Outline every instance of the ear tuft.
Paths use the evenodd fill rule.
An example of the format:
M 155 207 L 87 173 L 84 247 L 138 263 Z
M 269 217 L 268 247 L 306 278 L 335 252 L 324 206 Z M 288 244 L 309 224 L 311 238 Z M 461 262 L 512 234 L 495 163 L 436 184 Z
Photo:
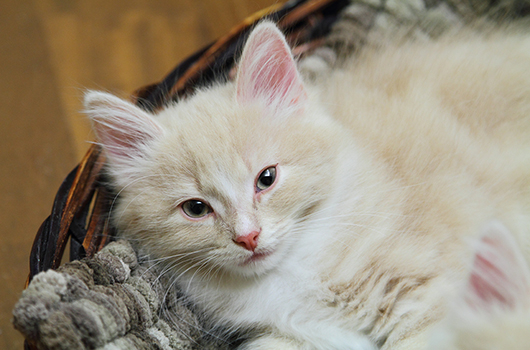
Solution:
M 101 144 L 105 151 L 111 168 L 114 172 L 118 172 L 126 174 L 134 171 L 136 160 L 145 156 L 146 146 L 152 141 L 162 135 L 162 130 L 158 123 L 147 113 L 131 103 L 107 93 L 95 91 L 88 91 L 85 95 L 84 104 L 85 108 L 84 111 L 92 122 L 93 128 L 96 134 L 97 141 Z
M 240 105 L 256 101 L 264 101 L 266 105 L 275 109 L 283 109 L 291 107 L 298 108 L 302 107 L 307 98 L 305 90 L 289 47 L 283 35 L 277 27 L 270 22 L 262 22 L 251 33 L 244 48 L 237 75 L 236 85 L 237 89 L 236 98 Z

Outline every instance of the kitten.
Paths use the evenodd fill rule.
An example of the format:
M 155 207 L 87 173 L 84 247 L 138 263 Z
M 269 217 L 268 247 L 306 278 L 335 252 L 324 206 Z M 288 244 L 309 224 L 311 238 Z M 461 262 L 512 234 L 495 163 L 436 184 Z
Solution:
M 431 333 L 448 311 L 442 297 L 468 279 L 464 262 L 475 254 L 466 241 L 481 236 L 483 224 L 497 218 L 511 231 L 527 260 L 530 256 L 530 38 L 520 33 L 458 34 L 427 43 L 388 44 L 366 50 L 343 67 L 313 82 L 303 82 L 283 35 L 272 23 L 260 23 L 249 36 L 237 69 L 236 81 L 204 88 L 185 100 L 169 104 L 154 116 L 108 93 L 88 92 L 85 99 L 86 111 L 108 159 L 108 172 L 120 197 L 112 214 L 119 231 L 155 259 L 163 261 L 174 282 L 214 324 L 253 334 L 240 349 L 425 349 Z
M 454 297 L 451 303 L 449 316 L 440 326 L 433 336 L 431 350 L 486 350 L 504 349 L 519 350 L 530 349 L 530 272 L 525 260 L 506 228 L 499 223 L 491 223 L 487 228 L 484 235 L 478 242 L 469 278 L 461 293 Z

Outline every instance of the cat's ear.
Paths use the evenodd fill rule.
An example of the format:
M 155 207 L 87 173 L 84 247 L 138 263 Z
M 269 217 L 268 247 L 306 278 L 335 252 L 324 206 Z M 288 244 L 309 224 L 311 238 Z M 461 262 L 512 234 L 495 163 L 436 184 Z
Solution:
M 308 98 L 289 47 L 283 35 L 275 25 L 269 22 L 263 22 L 254 29 L 247 40 L 238 68 L 236 84 L 237 89 L 236 96 L 237 102 L 241 104 L 257 101 L 262 101 L 274 109 L 283 109 L 290 108 L 301 109 Z
M 85 94 L 84 104 L 85 108 L 84 111 L 92 121 L 93 128 L 96 134 L 97 141 L 101 144 L 105 151 L 110 164 L 116 171 L 128 173 L 129 170 L 131 173 L 136 165 L 135 160 L 144 156 L 147 145 L 152 141 L 161 136 L 163 131 L 157 122 L 150 115 L 133 104 L 107 93 L 95 91 L 90 91 Z
M 475 254 L 467 286 L 464 297 L 466 302 L 472 309 L 485 311 L 495 309 L 515 309 L 527 303 L 530 298 L 530 271 L 523 255 L 509 231 L 503 224 L 497 221 L 492 221 L 485 227 L 482 235 L 475 246 Z

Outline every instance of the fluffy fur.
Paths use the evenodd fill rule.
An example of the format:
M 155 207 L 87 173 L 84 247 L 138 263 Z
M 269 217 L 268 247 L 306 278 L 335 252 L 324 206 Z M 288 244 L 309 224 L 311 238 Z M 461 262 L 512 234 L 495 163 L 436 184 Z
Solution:
M 427 43 L 405 42 L 398 46 L 390 44 L 366 50 L 343 68 L 312 83 L 302 81 L 282 34 L 270 23 L 262 23 L 253 31 L 243 53 L 235 82 L 210 87 L 151 116 L 131 104 L 104 93 L 88 92 L 85 105 L 108 157 L 108 171 L 120 196 L 112 215 L 121 234 L 137 244 L 154 259 L 160 259 L 175 282 L 213 323 L 252 334 L 242 349 L 425 349 L 433 329 L 448 313 L 444 299 L 468 279 L 467 264 L 475 254 L 468 241 L 481 237 L 484 225 L 494 219 L 504 224 L 528 259 L 530 255 L 530 36 L 516 33 L 458 34 Z M 190 218 L 182 207 L 188 200 L 200 200 L 212 209 L 200 218 Z M 278 171 L 273 185 L 262 191 L 256 186 L 260 173 L 273 166 Z M 258 232 L 256 250 L 247 249 L 236 241 Z

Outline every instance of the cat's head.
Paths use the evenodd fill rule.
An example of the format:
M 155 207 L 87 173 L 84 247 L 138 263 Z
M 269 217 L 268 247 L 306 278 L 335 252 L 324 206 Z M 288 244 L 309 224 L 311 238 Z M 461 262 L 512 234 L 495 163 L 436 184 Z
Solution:
M 120 198 L 113 212 L 115 222 L 122 234 L 137 242 L 155 257 L 172 257 L 167 260 L 182 270 L 211 272 L 219 269 L 245 275 L 255 275 L 274 268 L 297 241 L 305 221 L 314 216 L 328 196 L 333 177 L 337 147 L 337 128 L 312 106 L 288 46 L 281 32 L 271 23 L 262 23 L 251 33 L 238 66 L 236 82 L 203 89 L 186 100 L 168 106 L 156 115 L 151 115 L 130 103 L 106 93 L 90 91 L 85 98 L 86 112 L 91 119 L 98 139 L 107 156 L 109 173 Z
M 468 279 L 459 294 L 449 299 L 449 314 L 447 318 L 436 330 L 432 340 L 431 349 L 450 350 L 469 350 L 506 349 L 517 350 L 530 349 L 530 273 L 527 263 L 507 228 L 499 222 L 495 221 L 487 225 L 483 234 L 477 242 L 474 256 Z

